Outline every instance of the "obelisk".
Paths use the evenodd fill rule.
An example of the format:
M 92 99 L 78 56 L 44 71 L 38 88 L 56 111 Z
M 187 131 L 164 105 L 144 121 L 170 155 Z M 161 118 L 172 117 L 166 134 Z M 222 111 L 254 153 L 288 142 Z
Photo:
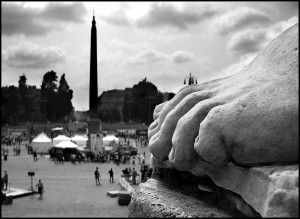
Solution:
M 91 32 L 91 39 L 90 58 L 90 81 L 89 100 L 89 105 L 90 117 L 96 117 L 97 113 L 98 97 L 98 89 L 97 70 L 97 33 L 95 17 L 93 14 L 93 18 Z
M 93 18 L 91 32 L 91 39 L 90 62 L 90 78 L 89 101 L 89 105 L 88 122 L 87 120 L 88 126 L 88 141 L 86 147 L 86 148 L 95 153 L 102 152 L 101 135 L 102 128 L 100 119 L 98 117 L 98 91 L 97 68 L 97 34 L 96 23 L 94 14 L 93 13 Z

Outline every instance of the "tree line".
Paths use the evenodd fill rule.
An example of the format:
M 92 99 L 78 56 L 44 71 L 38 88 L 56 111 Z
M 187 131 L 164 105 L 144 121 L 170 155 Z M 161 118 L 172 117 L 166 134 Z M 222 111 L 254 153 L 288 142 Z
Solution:
M 12 85 L 12 86 L 1 87 L 1 95 L 2 101 L 1 114 L 2 124 L 20 124 L 30 122 L 36 123 L 55 122 L 68 122 L 70 119 L 75 122 L 74 109 L 72 104 L 73 90 L 69 87 L 64 74 L 61 77 L 57 86 L 57 73 L 52 70 L 44 74 L 40 90 L 35 86 L 31 86 L 26 83 L 27 79 L 24 73 L 19 78 L 18 87 Z M 153 113 L 155 106 L 163 102 L 164 100 L 164 94 L 168 96 L 166 100 L 170 100 L 175 94 L 173 93 L 163 93 L 158 91 L 157 87 L 145 78 L 145 79 L 136 84 L 131 88 L 126 88 L 125 91 L 131 90 L 129 92 L 125 92 L 125 97 L 121 111 L 115 108 L 111 109 L 105 108 L 98 109 L 98 117 L 104 122 L 126 122 L 150 124 L 153 120 Z M 101 96 L 100 94 L 99 101 L 100 102 Z
M 2 124 L 4 123 L 13 124 L 31 122 L 65 122 L 74 116 L 74 108 L 72 104 L 73 90 L 69 86 L 63 73 L 59 81 L 59 85 L 57 85 L 57 74 L 53 70 L 44 74 L 40 90 L 35 86 L 31 86 L 26 83 L 27 79 L 24 73 L 19 78 L 18 87 L 13 85 L 4 87 L 1 87 L 1 96 L 2 100 L 1 114 Z
M 102 108 L 98 111 L 98 115 L 100 119 L 104 122 L 117 122 L 122 121 L 128 123 L 128 122 L 137 123 L 144 123 L 149 125 L 153 120 L 153 113 L 155 106 L 163 102 L 164 98 L 163 96 L 164 94 L 158 90 L 156 86 L 150 82 L 145 79 L 134 85 L 130 92 L 125 88 L 125 96 L 121 112 L 115 108 L 114 109 Z M 169 100 L 176 94 L 172 93 L 165 93 L 169 95 L 166 100 Z M 101 101 L 101 95 L 100 97 L 100 103 Z

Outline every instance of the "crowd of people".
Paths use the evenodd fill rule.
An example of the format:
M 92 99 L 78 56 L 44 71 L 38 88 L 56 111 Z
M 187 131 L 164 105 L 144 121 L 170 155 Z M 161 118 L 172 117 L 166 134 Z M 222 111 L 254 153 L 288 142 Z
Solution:
M 27 132 L 22 132 L 19 136 L 15 136 L 6 134 L 2 134 L 1 137 L 1 153 L 4 157 L 4 160 L 7 160 L 7 158 L 9 155 L 9 151 L 8 147 L 13 146 L 13 156 L 17 156 L 21 154 L 21 145 L 25 145 L 26 149 L 28 146 L 28 136 Z
M 108 163 L 119 166 L 122 165 L 135 165 L 131 170 L 131 167 L 127 167 L 122 171 L 128 181 L 134 184 L 138 184 L 137 178 L 139 178 L 139 182 L 144 182 L 152 176 L 153 169 L 150 165 L 146 163 L 145 156 L 146 158 L 146 152 L 140 153 L 138 148 L 142 149 L 148 145 L 148 139 L 145 137 L 138 137 L 134 139 L 130 138 L 131 144 L 126 136 L 122 140 L 122 144 L 119 143 L 120 147 L 114 151 L 104 151 L 95 153 L 90 151 L 85 151 L 80 154 L 70 154 L 69 159 L 73 165 L 74 164 L 84 162 Z M 4 147 L 4 145 L 8 146 L 12 146 L 13 155 L 17 156 L 21 154 L 21 149 L 20 145 L 25 145 L 28 154 L 33 154 L 33 161 L 37 162 L 37 152 L 33 150 L 28 141 L 29 136 L 32 139 L 40 133 L 32 132 L 32 136 L 23 135 L 19 138 L 15 138 L 9 137 L 2 135 L 1 151 L 4 156 L 4 160 L 6 160 L 9 153 L 8 147 Z M 99 170 L 98 166 L 94 172 L 96 181 L 96 185 L 101 185 L 100 180 L 101 175 L 100 173 L 101 165 Z M 64 164 L 65 159 L 64 154 L 60 154 L 55 157 L 55 163 Z M 108 172 L 109 178 L 109 183 L 114 183 L 114 176 L 113 165 Z M 40 180 L 37 185 L 38 191 L 41 197 L 44 190 L 43 185 Z M 59 134 L 55 132 L 51 132 L 47 133 L 47 135 L 53 138 Z M 5 188 L 7 188 L 7 174 L 3 179 L 5 183 Z M 73 133 L 67 133 L 69 137 Z
M 15 136 L 3 134 L 1 136 L 1 145 L 11 146 L 20 145 L 25 141 L 27 140 L 27 134 L 25 133 L 23 133 L 19 136 Z
M 148 164 L 145 163 L 145 161 L 143 161 L 140 167 L 140 173 L 142 174 L 137 173 L 137 172 L 134 167 L 132 170 L 131 167 L 127 168 L 126 168 L 123 170 L 122 171 L 123 175 L 122 175 L 127 181 L 131 181 L 131 178 L 133 183 L 133 184 L 137 184 L 136 181 L 136 177 L 139 176 L 140 178 L 140 182 L 144 182 L 148 180 L 147 179 L 151 178 L 153 172 L 153 168 Z

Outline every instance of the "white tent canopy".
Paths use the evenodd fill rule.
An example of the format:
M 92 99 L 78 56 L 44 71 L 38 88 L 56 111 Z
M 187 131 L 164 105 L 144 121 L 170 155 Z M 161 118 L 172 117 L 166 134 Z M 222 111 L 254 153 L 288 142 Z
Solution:
M 112 151 L 113 149 L 113 147 L 111 146 L 104 146 L 104 150 L 108 151 Z
M 59 148 L 64 148 L 62 149 L 67 148 L 76 148 L 79 146 L 74 143 L 70 141 L 63 141 L 59 143 L 54 146 L 54 147 Z
M 51 142 L 51 139 L 43 132 L 41 133 L 32 140 L 32 142 Z
M 44 133 L 43 132 L 41 133 L 33 139 L 31 145 L 33 150 L 37 152 L 38 153 L 48 153 L 52 145 L 51 144 L 52 140 Z
M 71 141 L 71 138 L 68 137 L 64 135 L 58 135 L 57 137 L 53 138 L 53 146 L 54 146 L 61 142 L 66 141 Z
M 72 141 L 77 143 L 78 146 L 85 146 L 88 140 L 88 138 L 81 135 L 76 135 L 70 139 L 72 140 Z
M 57 128 L 53 128 L 52 131 L 56 131 L 63 130 L 63 127 L 55 127 Z
M 108 144 L 114 141 L 115 143 L 119 143 L 119 138 L 118 138 L 113 135 L 109 135 L 107 136 L 102 139 L 103 141 L 103 145 L 110 145 Z

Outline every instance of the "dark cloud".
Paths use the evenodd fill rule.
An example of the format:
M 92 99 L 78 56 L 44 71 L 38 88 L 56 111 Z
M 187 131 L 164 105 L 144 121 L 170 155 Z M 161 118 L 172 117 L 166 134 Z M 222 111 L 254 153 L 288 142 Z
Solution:
M 261 50 L 267 39 L 267 33 L 265 29 L 251 30 L 253 29 L 248 29 L 246 30 L 238 33 L 232 36 L 230 40 L 227 45 L 227 49 L 231 52 L 238 55 L 242 55 L 244 54 L 258 52 Z
M 64 23 L 71 22 L 81 22 L 83 18 L 87 11 L 83 4 L 84 3 L 73 3 L 69 4 L 61 3 L 49 3 L 42 9 L 35 9 L 27 7 L 24 7 L 24 4 L 20 5 L 9 3 L 2 3 L 2 34 L 8 36 L 16 34 L 21 34 L 30 36 L 39 35 L 45 35 L 49 32 L 56 29 L 61 28 Z
M 9 3 L 1 3 L 2 5 L 2 15 L 1 19 L 2 27 L 2 34 L 7 35 L 21 34 L 28 35 L 43 35 L 48 33 L 51 29 L 50 29 L 48 24 L 45 24 L 38 19 L 38 13 L 36 10 L 29 8 L 24 8 L 23 5 L 17 5 Z
M 87 11 L 83 3 L 79 2 L 75 3 L 64 4 L 56 2 L 57 3 L 51 3 L 47 4 L 47 5 L 41 13 L 42 16 L 46 19 L 51 19 L 56 21 L 67 22 L 83 22 L 83 18 Z
M 150 9 L 146 15 L 138 19 L 136 23 L 138 27 L 153 27 L 168 26 L 172 26 L 182 30 L 188 29 L 190 25 L 197 23 L 216 14 L 217 10 L 207 7 L 207 9 L 201 12 L 194 10 L 190 10 L 186 7 L 185 10 L 179 10 L 174 6 L 170 4 L 164 3 L 161 4 L 157 3 L 152 4 Z
M 256 7 L 270 15 L 275 22 L 279 22 L 279 21 L 288 19 L 293 16 L 299 16 L 299 1 L 270 1 L 266 2 L 254 1 L 247 3 L 252 7 Z
M 183 51 L 176 51 L 176 52 L 172 54 L 171 58 L 172 62 L 179 64 L 187 62 L 193 59 L 194 57 L 191 53 Z
M 249 27 L 253 27 L 254 25 L 259 26 L 270 24 L 271 20 L 267 15 L 262 12 L 252 8 L 248 7 L 238 7 L 238 8 L 232 11 L 225 14 L 219 18 L 219 21 L 216 27 L 217 32 L 222 35 L 225 35 L 235 31 L 240 30 L 243 28 Z
M 256 53 L 263 49 L 263 48 L 277 36 L 288 28 L 299 22 L 299 17 L 295 16 L 285 20 L 281 21 L 274 24 L 270 26 L 264 28 L 254 29 L 247 29 L 243 31 L 235 33 L 228 42 L 227 47 L 228 51 L 234 54 L 239 55 L 248 55 L 252 53 Z
M 5 50 L 2 51 L 2 59 L 3 63 L 11 67 L 22 68 L 44 68 L 51 67 L 56 64 L 64 62 L 66 58 L 66 54 L 61 48 L 55 47 L 44 48 L 30 42 L 24 42 L 14 46 L 9 47 Z

